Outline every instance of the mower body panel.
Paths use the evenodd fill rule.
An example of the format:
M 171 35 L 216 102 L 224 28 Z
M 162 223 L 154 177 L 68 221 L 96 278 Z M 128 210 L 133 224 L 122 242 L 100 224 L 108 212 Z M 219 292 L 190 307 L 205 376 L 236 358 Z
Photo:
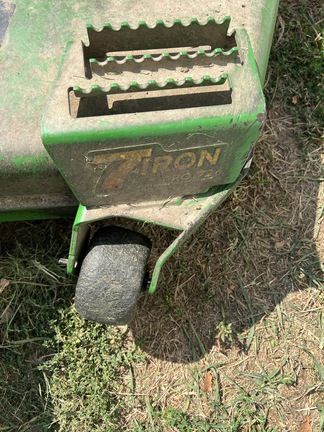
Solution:
M 1 26 L 0 73 L 1 102 L 0 107 L 0 220 L 30 219 L 73 214 L 79 202 L 90 207 L 108 206 L 143 200 L 143 188 L 147 187 L 149 200 L 203 192 L 213 185 L 233 182 L 247 159 L 251 147 L 257 138 L 264 116 L 264 102 L 261 94 L 279 1 L 268 0 L 237 2 L 226 0 L 188 6 L 184 1 L 155 3 L 145 0 L 141 2 L 108 2 L 102 0 L 90 3 L 84 0 L 58 1 L 16 0 L 15 2 L 0 1 Z M 118 122 L 110 116 L 100 115 L 89 118 L 72 118 L 67 92 L 58 94 L 62 89 L 62 74 L 75 47 L 87 38 L 84 25 L 90 23 L 99 30 L 106 21 L 117 27 L 125 21 L 135 28 L 143 19 L 149 27 L 154 27 L 158 18 L 171 27 L 175 18 L 187 23 L 195 16 L 200 23 L 211 17 L 219 23 L 230 17 L 228 34 L 243 31 L 240 58 L 252 52 L 254 58 L 246 57 L 250 66 L 235 64 L 231 66 L 239 78 L 237 83 L 228 81 L 231 89 L 232 104 L 199 107 L 168 111 L 120 115 Z M 111 184 L 108 195 L 102 185 L 106 182 L 100 174 L 107 166 L 106 161 L 122 158 L 126 150 L 142 162 L 129 174 L 137 179 L 126 178 L 126 184 L 137 184 L 136 191 Z M 51 94 L 52 95 L 43 121 L 43 137 L 47 150 L 41 141 L 41 120 Z M 210 176 L 207 172 L 214 162 L 218 174 Z M 250 104 L 239 94 L 243 88 L 250 97 Z M 84 76 L 84 70 L 78 68 L 73 75 Z M 81 83 L 72 81 L 71 85 L 82 89 Z M 161 169 L 162 157 L 165 161 L 166 173 Z M 62 104 L 51 103 L 61 98 L 66 101 Z M 74 41 L 73 45 L 66 47 L 67 41 Z

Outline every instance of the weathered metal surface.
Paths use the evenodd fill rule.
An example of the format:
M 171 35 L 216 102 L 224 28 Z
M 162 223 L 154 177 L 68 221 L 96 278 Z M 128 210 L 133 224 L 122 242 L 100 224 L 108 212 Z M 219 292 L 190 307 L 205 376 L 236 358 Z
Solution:
M 90 3 L 85 0 L 57 1 L 15 0 L 16 9 L 11 19 L 0 48 L 0 88 L 1 92 L 0 115 L 0 211 L 9 210 L 8 205 L 10 201 L 10 212 L 20 208 L 22 203 L 26 210 L 42 206 L 47 202 L 48 207 L 64 208 L 78 204 L 76 200 L 42 146 L 40 135 L 40 123 L 47 99 L 54 81 L 67 41 L 72 39 L 79 40 L 84 37 L 84 25 L 91 22 L 95 28 L 100 28 L 104 22 L 110 22 L 117 27 L 121 22 L 128 21 L 134 27 L 140 20 L 144 20 L 152 27 L 158 18 L 169 24 L 176 18 L 188 21 L 194 16 L 203 21 L 209 16 L 220 22 L 225 16 L 232 16 L 229 32 L 236 28 L 245 27 L 250 37 L 261 79 L 264 77 L 277 9 L 278 0 L 268 0 L 237 2 L 229 0 L 194 3 L 187 9 L 187 2 L 180 0 L 175 3 L 169 0 L 162 2 L 140 1 L 108 2 L 104 0 L 98 0 Z M 14 213 L 10 213 L 10 218 L 15 218 Z M 9 0 L 3 4 L 10 5 Z
M 12 16 L 15 10 L 16 6 L 13 2 L 4 1 L 0 1 L 0 48 L 2 43 L 2 42 L 8 28 L 11 16 Z
M 202 23 L 195 20 L 187 24 L 177 21 L 167 29 L 163 23 L 149 29 L 142 23 L 135 29 L 125 25 L 117 31 L 107 26 L 98 33 L 101 37 L 93 49 L 101 59 L 107 49 L 113 52 L 118 48 L 123 52 L 113 54 L 122 60 L 130 33 L 148 36 L 152 32 L 152 37 L 129 45 L 137 50 L 138 59 L 143 59 L 139 66 L 132 58 L 121 64 L 118 74 L 108 68 L 97 74 L 91 68 L 87 71 L 91 78 L 86 78 L 84 48 L 77 42 L 69 47 L 42 123 L 42 139 L 53 160 L 82 205 L 93 207 L 158 200 L 200 193 L 212 186 L 231 183 L 237 178 L 245 162 L 250 149 L 257 139 L 265 117 L 265 106 L 262 88 L 249 39 L 245 30 L 239 29 L 229 37 L 226 31 L 230 22 L 228 18 L 219 22 L 208 20 Z M 71 116 L 71 103 L 68 96 L 70 88 L 79 103 L 89 107 L 88 115 Z M 230 54 L 206 56 L 206 50 L 197 56 L 197 46 L 203 48 L 207 43 L 211 52 L 220 48 L 230 53 L 233 48 L 238 48 L 234 57 Z M 186 55 L 170 60 L 168 49 L 185 45 Z M 151 53 L 157 60 L 145 59 L 147 48 L 166 46 L 161 54 Z M 105 114 L 92 103 L 98 98 L 105 101 L 108 108 Z M 134 110 L 129 110 L 130 102 L 133 107 L 134 93 L 142 104 L 142 111 L 136 103 Z M 111 96 L 124 97 L 111 104 Z M 205 27 L 209 29 L 213 37 L 208 40 Z M 166 64 L 162 62 L 164 51 L 168 54 Z M 121 111 L 115 109 L 115 103 L 122 104 Z M 162 37 L 155 30 L 162 26 Z M 201 33 L 201 40 L 192 34 Z M 105 46 L 102 33 L 108 38 Z M 115 34 L 120 32 L 120 44 Z M 167 36 L 169 30 L 175 39 Z
M 252 154 L 250 154 L 249 158 L 239 176 L 234 183 L 220 187 L 211 189 L 208 193 L 192 197 L 187 197 L 184 201 L 152 202 L 148 205 L 131 206 L 123 205 L 108 208 L 88 210 L 85 206 L 80 206 L 77 213 L 73 227 L 69 254 L 67 264 L 67 273 L 74 274 L 79 264 L 78 260 L 87 242 L 90 232 L 90 223 L 96 222 L 119 216 L 127 218 L 143 220 L 148 223 L 152 222 L 182 230 L 179 235 L 160 256 L 156 262 L 153 272 L 149 289 L 150 294 L 153 294 L 158 284 L 159 276 L 163 266 L 181 245 L 185 243 L 188 239 L 208 217 L 231 193 L 244 177 L 248 171 L 251 162 Z

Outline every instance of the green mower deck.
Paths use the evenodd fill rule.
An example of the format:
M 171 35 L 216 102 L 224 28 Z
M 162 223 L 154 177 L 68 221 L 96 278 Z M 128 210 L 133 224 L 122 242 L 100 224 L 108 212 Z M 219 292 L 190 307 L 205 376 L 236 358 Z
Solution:
M 82 258 L 86 247 L 94 257 L 93 248 L 105 244 L 100 238 L 91 243 L 90 224 L 115 217 L 130 218 L 181 230 L 180 234 L 156 263 L 149 290 L 154 293 L 162 266 L 169 257 L 226 198 L 246 174 L 251 162 L 254 145 L 261 133 L 266 116 L 264 96 L 262 91 L 278 6 L 278 0 L 221 1 L 200 3 L 132 1 L 115 2 L 100 0 L 90 3 L 84 0 L 56 1 L 19 0 L 0 2 L 0 86 L 1 90 L 0 119 L 0 221 L 20 220 L 75 216 L 69 256 L 66 260 L 68 273 L 78 273 L 81 269 L 77 304 L 82 314 L 89 319 L 105 315 L 100 302 L 94 308 L 86 301 L 88 277 L 82 269 Z M 108 230 L 102 237 L 115 245 L 115 250 L 110 246 L 108 255 L 121 248 L 124 261 L 127 248 L 133 250 L 138 236 L 127 233 L 129 247 L 117 241 L 115 231 Z M 134 306 L 131 299 L 124 317 L 121 311 L 117 317 L 100 318 L 100 322 L 117 323 L 128 321 Z M 113 290 L 122 296 L 132 283 L 126 276 Z M 102 270 L 87 262 L 86 266 L 94 275 Z M 139 270 L 141 282 L 144 278 L 146 260 Z M 109 300 L 109 291 L 101 287 L 101 295 Z M 140 289 L 140 281 L 134 289 L 134 302 Z

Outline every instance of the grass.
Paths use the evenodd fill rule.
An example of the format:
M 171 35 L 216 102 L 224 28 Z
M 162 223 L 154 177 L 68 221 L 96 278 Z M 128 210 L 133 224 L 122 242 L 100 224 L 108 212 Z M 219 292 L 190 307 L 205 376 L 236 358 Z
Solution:
M 323 83 L 320 7 L 316 2 L 291 0 L 281 5 L 265 90 L 268 103 L 268 123 L 257 148 L 250 174 L 229 199 L 172 258 L 164 270 L 158 292 L 152 297 L 142 296 L 135 321 L 127 328 L 112 328 L 84 321 L 73 310 L 75 279 L 67 277 L 56 261 L 67 254 L 71 225 L 70 221 L 11 223 L 0 225 L 0 338 L 0 431 L 110 431 L 114 430 L 145 431 L 301 431 L 301 425 L 310 424 L 310 431 L 321 431 L 324 426 L 323 382 L 324 314 L 323 272 L 324 234 L 322 227 L 324 203 L 321 136 Z M 174 237 L 175 232 L 136 223 L 136 227 L 154 239 L 152 263 Z M 210 391 L 203 391 L 207 371 L 211 377 Z
M 62 253 L 67 245 L 67 238 L 62 232 L 62 227 L 44 222 L 20 224 L 5 224 L 1 227 L 2 231 L 0 270 L 1 280 L 7 279 L 8 284 L 1 293 L 0 304 L 2 315 L 0 327 L 1 333 L 1 365 L 0 369 L 1 385 L 1 398 L 0 423 L 3 430 L 41 430 L 38 426 L 51 423 L 51 414 L 49 409 L 49 395 L 47 382 L 37 368 L 50 354 L 44 343 L 55 336 L 54 332 L 49 328 L 49 322 L 57 316 L 56 307 L 66 307 L 71 296 L 74 285 L 73 281 L 67 279 L 62 269 L 53 262 L 52 255 Z M 50 246 L 48 251 L 44 246 L 44 237 Z M 15 238 L 12 242 L 12 231 L 15 227 Z
M 134 343 L 127 343 L 127 336 L 118 329 L 113 327 L 108 330 L 102 325 L 86 322 L 71 307 L 60 312 L 60 319 L 54 325 L 55 335 L 55 346 L 48 346 L 58 353 L 43 366 L 42 370 L 47 372 L 52 383 L 50 390 L 55 404 L 55 411 L 62 430 L 97 431 L 113 428 L 124 409 L 128 408 L 127 399 L 119 390 L 118 380 L 125 375 L 132 377 L 132 364 L 142 362 L 144 358 Z M 134 392 L 130 385 L 129 396 Z

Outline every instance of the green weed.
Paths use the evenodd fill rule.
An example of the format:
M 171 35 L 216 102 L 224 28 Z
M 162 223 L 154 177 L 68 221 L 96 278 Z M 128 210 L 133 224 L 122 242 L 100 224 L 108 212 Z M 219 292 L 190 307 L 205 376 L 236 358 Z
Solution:
M 50 379 L 50 390 L 52 397 L 54 414 L 59 424 L 59 431 L 110 431 L 116 429 L 116 425 L 120 425 L 122 412 L 130 407 L 130 402 L 126 396 L 119 393 L 121 388 L 121 382 L 125 376 L 129 383 L 129 398 L 134 391 L 134 386 L 130 379 L 132 364 L 143 361 L 144 357 L 135 344 L 127 345 L 126 340 L 126 334 L 116 327 L 103 325 L 86 321 L 77 314 L 73 306 L 60 312 L 60 318 L 52 323 L 55 335 L 49 345 L 50 349 L 55 350 L 56 355 L 42 366 L 42 370 L 47 372 Z

